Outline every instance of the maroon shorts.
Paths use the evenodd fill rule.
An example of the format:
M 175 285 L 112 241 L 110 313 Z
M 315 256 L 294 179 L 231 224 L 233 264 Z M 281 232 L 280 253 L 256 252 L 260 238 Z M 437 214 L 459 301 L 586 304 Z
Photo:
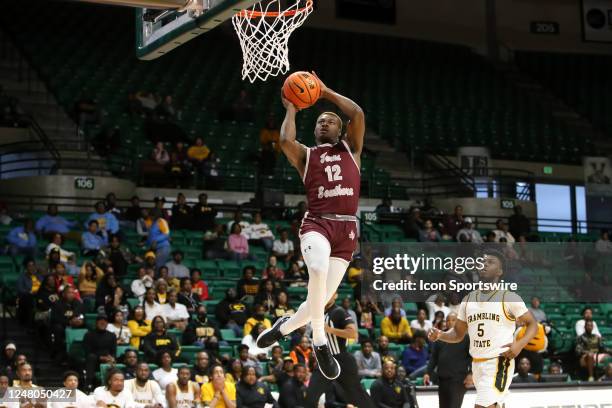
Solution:
M 324 236 L 328 241 L 331 247 L 330 257 L 340 258 L 349 262 L 352 260 L 352 256 L 357 246 L 358 238 L 358 233 L 356 221 L 342 220 L 334 220 L 315 215 L 307 212 L 302 220 L 299 232 L 300 237 L 309 232 L 316 232 Z

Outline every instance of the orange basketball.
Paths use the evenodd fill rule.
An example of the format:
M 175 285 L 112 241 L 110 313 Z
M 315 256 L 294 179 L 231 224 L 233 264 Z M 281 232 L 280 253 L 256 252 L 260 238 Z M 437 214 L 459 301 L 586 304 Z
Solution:
M 282 89 L 284 97 L 299 109 L 304 109 L 310 107 L 318 100 L 321 95 L 321 88 L 318 80 L 315 76 L 308 72 L 302 71 L 297 71 L 288 76 L 285 81 Z

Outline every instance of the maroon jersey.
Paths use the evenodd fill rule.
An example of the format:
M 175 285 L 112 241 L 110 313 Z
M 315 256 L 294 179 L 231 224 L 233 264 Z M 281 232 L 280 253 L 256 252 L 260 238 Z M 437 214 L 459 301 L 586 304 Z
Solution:
M 303 177 L 309 213 L 316 214 L 325 214 L 356 215 L 360 192 L 360 170 L 354 158 L 346 141 L 342 140 L 334 145 L 328 143 L 308 148 L 306 159 L 306 165 Z

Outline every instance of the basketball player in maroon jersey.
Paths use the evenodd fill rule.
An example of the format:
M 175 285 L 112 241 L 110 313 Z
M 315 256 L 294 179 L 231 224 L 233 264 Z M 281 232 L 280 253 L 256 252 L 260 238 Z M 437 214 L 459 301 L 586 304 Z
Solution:
M 263 332 L 257 339 L 258 347 L 266 348 L 287 335 L 310 322 L 313 330 L 313 349 L 321 373 L 331 381 L 340 375 L 340 366 L 328 348 L 324 324 L 324 310 L 326 304 L 338 288 L 354 252 L 358 239 L 356 217 L 360 188 L 360 155 L 362 150 L 365 131 L 365 120 L 363 110 L 354 102 L 328 88 L 319 80 L 321 87 L 321 97 L 335 104 L 349 119 L 344 139 L 342 135 L 342 119 L 334 112 L 325 112 L 318 117 L 314 131 L 316 146 L 308 147 L 297 141 L 295 119 L 297 108 L 286 99 L 281 98 L 287 112 L 280 131 L 280 145 L 289 162 L 296 168 L 304 183 L 308 207 L 299 230 L 301 249 L 309 274 L 307 299 L 293 316 L 285 316 L 277 320 L 271 328 Z

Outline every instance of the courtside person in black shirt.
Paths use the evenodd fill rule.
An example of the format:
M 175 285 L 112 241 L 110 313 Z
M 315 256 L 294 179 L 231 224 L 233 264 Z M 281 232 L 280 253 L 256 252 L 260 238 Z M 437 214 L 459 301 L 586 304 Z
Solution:
M 388 360 L 383 365 L 382 374 L 382 378 L 377 379 L 372 385 L 370 389 L 370 394 L 374 403 L 377 408 L 402 408 L 407 401 L 406 394 L 404 391 L 404 385 L 397 380 L 396 373 L 396 364 L 393 362 Z
M 337 292 L 326 305 L 324 318 L 327 343 L 332 354 L 342 368 L 340 375 L 335 381 L 341 393 L 342 400 L 361 408 L 376 408 L 369 396 L 361 384 L 356 361 L 352 354 L 347 351 L 346 345 L 347 339 L 357 339 L 358 333 L 356 324 L 346 310 L 335 304 L 337 297 Z M 331 382 L 321 374 L 320 370 L 314 370 L 307 390 L 307 407 L 317 407 L 320 396 L 328 390 Z
M 471 358 L 469 354 L 469 339 L 467 335 L 461 342 L 457 343 L 435 342 L 432 347 L 432 352 L 424 379 L 425 385 L 430 385 L 430 380 L 437 372 L 438 384 L 439 408 L 461 408 L 466 388 L 472 383 L 470 371 L 471 365 Z M 450 312 L 446 319 L 446 331 L 454 327 L 457 316 L 457 314 Z
M 117 338 L 114 334 L 106 330 L 108 323 L 106 315 L 97 315 L 95 329 L 87 332 L 83 339 L 83 344 L 86 355 L 86 365 L 88 385 L 93 386 L 95 379 L 95 374 L 101 363 L 112 364 L 115 362 L 115 358 L 117 346 Z

